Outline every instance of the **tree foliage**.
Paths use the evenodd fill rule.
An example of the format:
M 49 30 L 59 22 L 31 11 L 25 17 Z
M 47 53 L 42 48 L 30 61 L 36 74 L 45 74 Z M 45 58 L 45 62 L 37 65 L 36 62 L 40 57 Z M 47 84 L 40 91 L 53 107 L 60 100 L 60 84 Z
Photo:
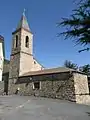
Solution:
M 75 64 L 70 61 L 67 60 L 64 62 L 64 66 L 68 68 L 72 68 L 71 69 L 77 70 L 78 68 L 77 64 Z
M 73 11 L 73 14 L 69 17 L 71 18 L 62 18 L 62 21 L 57 25 L 61 26 L 66 27 L 66 31 L 62 32 L 64 33 L 59 33 L 59 35 L 63 34 L 65 37 L 65 39 L 69 38 L 71 38 L 69 39 L 74 38 L 75 43 L 78 44 L 86 46 L 84 45 L 90 45 L 90 0 L 82 0 L 78 6 L 76 10 L 75 8 Z M 90 50 L 90 48 L 88 47 L 84 49 L 79 51 L 80 52 L 86 50 L 88 50 L 86 51 Z
M 86 74 L 90 74 L 90 64 L 86 64 L 88 65 L 85 65 L 79 68 L 80 71 L 86 73 Z

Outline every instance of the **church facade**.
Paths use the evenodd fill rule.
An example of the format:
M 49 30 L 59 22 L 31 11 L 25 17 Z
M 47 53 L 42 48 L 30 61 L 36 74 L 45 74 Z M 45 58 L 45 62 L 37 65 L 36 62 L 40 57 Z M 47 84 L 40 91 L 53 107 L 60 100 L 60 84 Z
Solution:
M 15 94 L 16 90 L 19 89 L 19 95 L 29 95 L 45 97 L 54 98 L 65 100 L 73 101 L 74 102 L 86 104 L 89 102 L 90 102 L 90 98 L 89 94 L 90 92 L 88 82 L 88 76 L 78 71 L 72 69 L 61 67 L 49 69 L 44 68 L 42 65 L 37 62 L 33 55 L 33 35 L 29 27 L 25 14 L 23 14 L 19 23 L 16 29 L 12 34 L 12 46 L 10 58 L 9 68 L 7 72 L 9 74 L 9 78 L 8 89 L 9 94 Z

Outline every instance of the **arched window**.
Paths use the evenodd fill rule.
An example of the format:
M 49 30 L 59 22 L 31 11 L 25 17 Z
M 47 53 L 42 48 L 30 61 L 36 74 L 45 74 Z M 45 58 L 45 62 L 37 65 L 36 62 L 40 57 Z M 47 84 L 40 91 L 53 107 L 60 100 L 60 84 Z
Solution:
M 25 43 L 25 47 L 29 48 L 29 38 L 30 37 L 26 36 Z
M 18 35 L 16 35 L 16 38 L 15 47 L 18 47 Z

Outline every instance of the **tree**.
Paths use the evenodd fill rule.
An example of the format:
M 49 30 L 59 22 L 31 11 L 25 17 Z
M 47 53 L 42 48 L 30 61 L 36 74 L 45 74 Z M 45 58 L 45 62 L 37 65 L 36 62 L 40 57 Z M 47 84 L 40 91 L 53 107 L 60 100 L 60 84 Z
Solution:
M 73 14 L 69 17 L 71 18 L 62 18 L 62 21 L 59 23 L 57 24 L 60 26 L 65 27 L 67 28 L 65 32 L 59 33 L 59 35 L 65 35 L 65 39 L 69 38 L 71 38 L 69 39 L 74 38 L 75 43 L 77 44 L 84 45 L 84 48 L 86 45 L 90 45 L 90 0 L 82 0 L 78 6 L 77 9 L 75 9 L 73 10 Z M 82 50 L 79 50 L 79 52 L 81 52 L 87 50 L 87 51 L 90 50 L 90 48 L 88 47 L 87 47 Z
M 79 69 L 80 71 L 86 73 L 86 74 L 90 74 L 90 64 L 86 64 L 88 65 L 81 66 Z
M 78 68 L 77 64 L 75 64 L 70 61 L 67 60 L 64 62 L 64 66 L 68 68 L 72 68 L 71 69 L 77 70 Z

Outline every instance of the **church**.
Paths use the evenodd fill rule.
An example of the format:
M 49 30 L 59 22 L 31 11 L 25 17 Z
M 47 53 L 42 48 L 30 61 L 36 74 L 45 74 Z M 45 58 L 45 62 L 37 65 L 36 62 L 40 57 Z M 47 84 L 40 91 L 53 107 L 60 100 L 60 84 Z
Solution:
M 10 61 L 6 61 L 6 64 L 4 64 L 3 71 L 3 78 L 5 90 L 8 91 L 9 94 L 15 94 L 16 91 L 19 87 L 19 95 L 28 95 L 52 98 L 66 100 L 78 103 L 86 104 L 86 103 L 90 102 L 90 97 L 89 93 L 90 93 L 89 89 L 88 80 L 88 76 L 83 73 L 80 72 L 75 70 L 63 67 L 61 67 L 49 69 L 44 68 L 36 59 L 33 55 L 33 35 L 26 18 L 25 14 L 23 12 L 23 16 L 22 14 L 21 19 L 18 24 L 15 31 L 12 34 L 12 46 L 10 58 Z

